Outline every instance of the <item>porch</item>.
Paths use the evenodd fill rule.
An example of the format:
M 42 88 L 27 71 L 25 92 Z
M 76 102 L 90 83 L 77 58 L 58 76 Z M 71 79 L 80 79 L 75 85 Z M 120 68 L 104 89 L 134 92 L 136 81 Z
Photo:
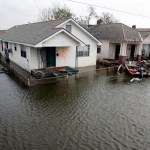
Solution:
M 115 60 L 119 62 L 120 64 L 124 64 L 125 60 L 136 61 L 141 61 L 141 54 L 142 50 L 141 43 L 131 42 L 133 43 L 129 42 L 127 43 L 110 43 L 109 45 L 108 58 L 111 59 L 115 61 Z
M 32 86 L 43 84 L 51 83 L 56 82 L 60 80 L 68 79 L 69 74 L 64 74 L 60 76 L 56 76 L 50 77 L 46 76 L 42 78 L 37 78 L 34 76 L 29 72 L 18 65 L 10 61 L 6 61 L 5 59 L 6 58 L 1 55 L 0 56 L 0 64 L 5 68 L 5 72 L 12 75 L 17 79 L 27 86 L 29 87 Z M 71 70 L 72 74 L 74 74 L 78 73 L 78 70 Z M 61 69 L 60 73 L 62 71 Z M 64 70 L 63 71 L 64 73 Z
M 77 53 L 76 46 L 72 47 L 64 46 L 66 47 L 44 47 L 35 49 L 36 53 L 37 53 L 37 62 L 35 63 L 39 64 L 31 68 L 34 69 L 44 68 L 51 67 L 57 67 L 66 66 L 70 66 L 75 68 L 76 66 L 76 59 Z M 36 56 L 33 56 L 34 54 L 30 57 L 35 58 Z

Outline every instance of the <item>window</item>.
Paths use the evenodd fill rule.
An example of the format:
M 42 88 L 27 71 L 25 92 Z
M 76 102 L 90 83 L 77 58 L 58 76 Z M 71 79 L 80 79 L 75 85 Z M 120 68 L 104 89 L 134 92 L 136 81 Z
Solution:
M 3 52 L 3 42 L 1 40 L 1 48 Z
M 82 57 L 89 56 L 90 46 L 91 45 L 85 45 L 87 46 L 82 46 L 78 47 L 77 51 L 78 53 L 78 57 Z
M 18 45 L 14 44 L 14 50 L 17 51 L 17 46 Z
M 71 25 L 66 25 L 66 30 L 71 33 L 72 28 Z
M 12 43 L 9 43 L 9 45 L 8 52 L 12 54 Z
M 5 42 L 5 48 L 8 49 L 8 42 Z
M 21 56 L 25 58 L 26 58 L 26 46 L 24 45 L 20 45 L 21 51 Z
M 97 45 L 97 53 L 101 53 L 101 45 Z

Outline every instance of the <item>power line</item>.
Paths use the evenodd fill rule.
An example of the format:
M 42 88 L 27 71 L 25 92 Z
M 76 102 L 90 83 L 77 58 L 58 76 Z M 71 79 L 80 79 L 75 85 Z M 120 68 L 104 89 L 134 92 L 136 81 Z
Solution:
M 100 7 L 101 8 L 110 10 L 119 12 L 128 14 L 137 16 L 141 17 L 148 18 L 150 19 L 150 17 L 149 16 L 145 16 L 143 15 L 130 12 L 125 11 L 112 8 L 102 6 L 88 3 L 81 2 L 73 0 L 68 0 L 68 1 L 81 4 L 92 6 L 96 7 Z

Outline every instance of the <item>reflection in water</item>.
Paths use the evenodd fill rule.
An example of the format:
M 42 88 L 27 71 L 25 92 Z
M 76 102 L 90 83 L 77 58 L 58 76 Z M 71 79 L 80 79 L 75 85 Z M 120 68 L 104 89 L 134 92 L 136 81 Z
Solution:
M 137 149 L 142 150 L 150 148 L 150 103 L 149 99 L 150 95 L 150 79 L 146 79 L 142 82 L 136 82 L 130 83 L 130 78 L 123 74 L 119 75 L 115 74 L 111 75 L 97 71 L 98 72 L 92 72 L 82 74 L 80 78 L 76 80 L 73 78 L 59 82 L 35 87 L 27 88 L 17 82 L 5 74 L 0 74 L 0 149 L 9 150 L 14 149 L 25 150 L 23 149 L 32 150 L 53 150 L 57 149 L 68 150 L 75 150 L 79 149 L 83 150 L 100 149 L 104 150 L 129 149 Z

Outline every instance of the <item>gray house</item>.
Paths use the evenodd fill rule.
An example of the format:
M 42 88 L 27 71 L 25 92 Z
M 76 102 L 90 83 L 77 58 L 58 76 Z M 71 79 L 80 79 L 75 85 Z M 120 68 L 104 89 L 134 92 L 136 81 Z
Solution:
M 141 58 L 142 46 L 142 39 L 140 33 L 136 30 L 124 24 L 120 23 L 112 23 L 110 24 L 103 24 L 101 25 L 99 24 L 95 26 L 90 27 L 88 30 L 91 34 L 95 36 L 96 38 L 102 42 L 101 51 L 98 51 L 97 59 L 102 59 L 106 58 L 110 59 L 119 60 L 120 63 L 124 63 L 126 59 L 133 60 L 137 59 L 139 62 Z

